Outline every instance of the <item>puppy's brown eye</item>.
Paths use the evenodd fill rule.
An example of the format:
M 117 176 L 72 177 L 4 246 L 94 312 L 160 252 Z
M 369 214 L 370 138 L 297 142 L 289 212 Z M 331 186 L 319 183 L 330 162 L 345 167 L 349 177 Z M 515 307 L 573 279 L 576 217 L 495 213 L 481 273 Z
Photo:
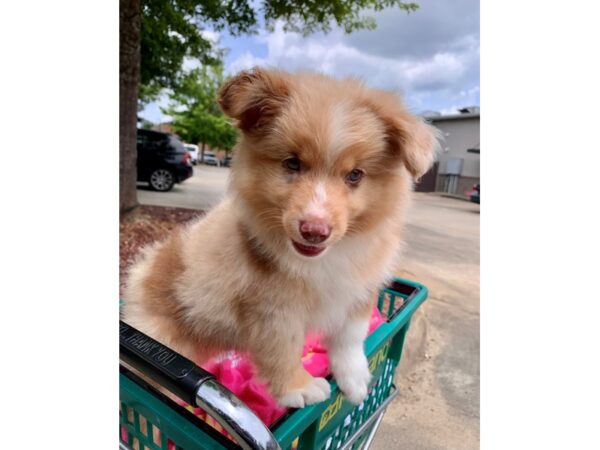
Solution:
M 294 172 L 300 171 L 301 165 L 300 161 L 298 157 L 291 157 L 283 161 L 283 163 L 284 167 L 291 171 L 296 171 Z
M 354 169 L 346 175 L 346 183 L 347 183 L 354 186 L 358 184 L 362 178 L 364 174 L 363 170 L 358 169 Z

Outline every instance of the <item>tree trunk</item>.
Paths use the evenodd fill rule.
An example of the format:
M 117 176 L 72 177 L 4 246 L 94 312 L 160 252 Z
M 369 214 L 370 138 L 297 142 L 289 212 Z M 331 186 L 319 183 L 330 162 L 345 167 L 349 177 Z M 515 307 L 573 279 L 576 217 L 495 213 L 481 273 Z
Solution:
M 202 142 L 201 147 L 201 162 L 204 163 L 205 144 L 206 143 Z
M 137 193 L 136 189 L 137 177 L 137 143 L 136 139 L 137 127 L 138 95 L 140 72 L 140 0 L 120 0 L 120 60 L 119 99 L 120 175 L 119 184 L 120 212 L 125 212 L 137 206 Z

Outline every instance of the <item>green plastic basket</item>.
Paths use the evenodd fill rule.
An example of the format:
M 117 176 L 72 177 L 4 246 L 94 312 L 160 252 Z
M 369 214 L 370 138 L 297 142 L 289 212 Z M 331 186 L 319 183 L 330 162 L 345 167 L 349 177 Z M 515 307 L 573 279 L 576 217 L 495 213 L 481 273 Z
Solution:
M 365 341 L 365 349 L 372 377 L 368 395 L 361 405 L 355 406 L 348 402 L 338 388 L 334 380 L 330 379 L 332 394 L 327 401 L 290 412 L 271 427 L 271 431 L 282 449 L 314 450 L 359 449 L 370 439 L 388 404 L 398 392 L 393 380 L 395 370 L 400 360 L 404 341 L 413 314 L 426 298 L 428 291 L 424 285 L 396 277 L 389 286 L 381 290 L 378 300 L 378 309 L 387 320 L 372 332 Z M 162 450 L 185 449 L 208 449 L 239 448 L 237 445 L 190 412 L 154 390 L 138 378 L 123 370 L 120 375 L 120 438 L 122 448 Z

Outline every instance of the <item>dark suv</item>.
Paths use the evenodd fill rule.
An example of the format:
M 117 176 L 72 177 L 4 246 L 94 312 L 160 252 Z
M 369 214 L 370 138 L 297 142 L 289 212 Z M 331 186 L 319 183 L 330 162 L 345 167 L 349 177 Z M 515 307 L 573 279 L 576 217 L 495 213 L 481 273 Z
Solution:
M 192 176 L 193 172 L 190 155 L 178 138 L 170 134 L 148 130 L 137 129 L 137 181 L 148 182 L 151 188 L 158 191 L 169 191 L 175 183 L 179 183 Z

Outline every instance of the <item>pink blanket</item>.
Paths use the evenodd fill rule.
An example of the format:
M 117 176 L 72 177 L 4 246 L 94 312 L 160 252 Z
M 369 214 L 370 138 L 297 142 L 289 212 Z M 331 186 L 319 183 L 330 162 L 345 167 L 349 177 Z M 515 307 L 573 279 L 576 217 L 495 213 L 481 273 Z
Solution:
M 204 364 L 203 368 L 215 375 L 218 381 L 230 390 L 248 406 L 267 425 L 271 425 L 286 412 L 287 408 L 278 406 L 275 400 L 268 391 L 265 385 L 256 379 L 254 366 L 247 355 L 232 352 L 217 358 L 213 359 Z M 304 368 L 313 376 L 324 377 L 329 375 L 329 363 L 326 349 L 318 335 L 309 335 L 304 346 L 302 360 Z M 369 326 L 369 334 L 384 321 L 378 309 L 374 307 Z M 202 413 L 199 409 L 195 408 L 194 413 Z
M 256 379 L 254 366 L 247 355 L 235 352 L 230 352 L 210 360 L 201 367 L 212 373 L 220 383 L 229 389 L 251 409 L 255 412 L 264 423 L 269 426 L 286 413 L 288 409 L 278 405 L 268 391 L 267 387 Z M 318 335 L 312 335 L 307 337 L 304 347 L 302 360 L 304 368 L 313 376 L 324 377 L 329 375 L 329 363 L 326 349 Z M 202 410 L 181 402 L 181 404 L 215 428 L 227 436 L 231 438 L 224 429 Z M 384 320 L 378 309 L 374 308 L 370 321 L 368 333 L 372 333 Z M 127 442 L 127 430 L 122 426 L 121 431 L 123 440 Z M 173 442 L 169 441 L 168 449 L 175 449 Z

